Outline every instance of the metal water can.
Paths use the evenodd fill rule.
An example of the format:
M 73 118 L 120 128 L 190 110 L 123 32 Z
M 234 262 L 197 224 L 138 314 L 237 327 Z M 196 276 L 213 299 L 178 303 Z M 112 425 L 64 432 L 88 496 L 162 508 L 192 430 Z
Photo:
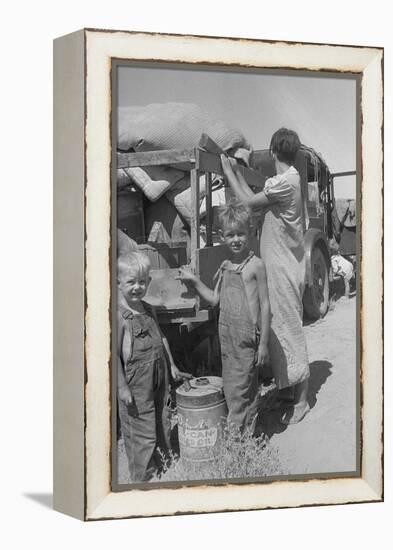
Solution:
M 178 425 L 178 431 L 180 455 L 183 460 L 194 462 L 203 462 L 215 459 L 222 434 L 224 425 L 228 412 L 223 390 L 223 378 L 212 376 L 193 378 L 185 383 L 176 390 Z

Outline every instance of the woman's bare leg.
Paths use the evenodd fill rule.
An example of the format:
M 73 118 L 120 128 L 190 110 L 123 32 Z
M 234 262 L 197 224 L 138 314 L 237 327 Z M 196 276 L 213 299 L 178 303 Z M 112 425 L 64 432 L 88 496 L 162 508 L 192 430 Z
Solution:
M 300 383 L 294 386 L 294 403 L 297 404 L 303 404 L 307 403 L 308 388 L 309 382 L 309 378 L 307 378 L 307 379 Z
M 310 408 L 307 399 L 309 380 L 308 378 L 300 383 L 294 386 L 294 399 L 293 406 L 285 413 L 281 419 L 281 423 L 286 424 L 294 424 L 300 422 L 306 415 L 310 410 Z

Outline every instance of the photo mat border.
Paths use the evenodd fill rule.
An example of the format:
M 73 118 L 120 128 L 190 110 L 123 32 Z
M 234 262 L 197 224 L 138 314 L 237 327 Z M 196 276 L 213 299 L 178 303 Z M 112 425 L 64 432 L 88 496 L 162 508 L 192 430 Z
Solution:
M 356 469 L 342 472 L 315 472 L 308 474 L 286 474 L 275 476 L 223 479 L 217 478 L 198 480 L 187 480 L 176 482 L 139 482 L 122 484 L 117 481 L 118 477 L 117 414 L 117 396 L 116 392 L 117 382 L 116 356 L 117 352 L 117 283 L 115 278 L 117 257 L 117 166 L 116 148 L 117 138 L 118 78 L 118 67 L 147 68 L 152 70 L 171 69 L 182 71 L 221 72 L 233 74 L 259 74 L 269 76 L 292 76 L 310 78 L 321 78 L 354 80 L 356 84 L 356 198 L 357 202 L 356 221 L 360 221 L 360 206 L 361 154 L 360 129 L 361 111 L 360 106 L 361 74 L 348 71 L 342 72 L 326 71 L 322 73 L 295 69 L 266 69 L 261 67 L 227 66 L 214 65 L 209 63 L 195 64 L 163 61 L 157 62 L 131 60 L 111 58 L 111 118 L 110 122 L 111 136 L 111 203 L 112 209 L 111 232 L 112 272 L 111 291 L 112 315 L 111 335 L 112 363 L 111 391 L 112 399 L 112 408 L 111 487 L 114 492 L 118 492 L 137 489 L 150 490 L 163 487 L 170 488 L 191 487 L 200 485 L 211 486 L 224 486 L 228 484 L 269 483 L 282 480 L 295 481 L 318 479 L 328 479 L 354 477 L 361 477 L 361 457 L 362 451 L 360 437 L 361 433 L 360 426 L 361 419 L 360 402 L 361 383 L 360 362 L 360 322 L 361 308 L 360 285 L 356 297 L 356 450 Z M 356 237 L 356 249 L 360 265 L 360 230 Z

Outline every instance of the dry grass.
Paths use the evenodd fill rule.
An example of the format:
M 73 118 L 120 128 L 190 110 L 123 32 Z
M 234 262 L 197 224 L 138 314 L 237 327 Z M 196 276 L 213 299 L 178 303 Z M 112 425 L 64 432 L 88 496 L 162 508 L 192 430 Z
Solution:
M 242 434 L 225 426 L 222 435 L 215 459 L 206 462 L 192 463 L 174 455 L 164 460 L 165 465 L 162 474 L 153 480 L 164 482 L 217 479 L 244 478 L 260 478 L 285 474 L 279 460 L 277 452 L 264 435 L 253 437 L 248 429 Z

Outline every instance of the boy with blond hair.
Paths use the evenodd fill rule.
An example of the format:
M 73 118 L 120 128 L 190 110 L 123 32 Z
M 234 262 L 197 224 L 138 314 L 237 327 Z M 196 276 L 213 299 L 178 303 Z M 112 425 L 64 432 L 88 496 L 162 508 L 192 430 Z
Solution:
M 169 377 L 167 366 L 168 361 L 173 380 L 191 377 L 185 373 L 181 373 L 174 363 L 167 340 L 161 332 L 154 309 L 143 300 L 150 282 L 150 263 L 147 256 L 139 251 L 120 256 L 117 263 L 118 291 L 118 332 L 117 383 L 120 424 L 128 460 L 131 480 L 135 482 L 149 480 L 162 466 L 161 456 L 168 453 L 170 446 Z
M 224 392 L 228 407 L 228 423 L 242 430 L 247 427 L 253 428 L 253 422 L 257 415 L 258 395 L 258 369 L 268 361 L 268 341 L 270 325 L 270 308 L 265 267 L 263 260 L 259 258 L 250 250 L 251 222 L 249 209 L 235 201 L 221 209 L 220 218 L 224 241 L 230 254 L 230 259 L 223 262 L 216 275 L 217 281 L 214 290 L 210 289 L 188 269 L 181 268 L 179 279 L 193 284 L 200 296 L 213 306 L 219 305 L 219 336 L 221 352 Z

